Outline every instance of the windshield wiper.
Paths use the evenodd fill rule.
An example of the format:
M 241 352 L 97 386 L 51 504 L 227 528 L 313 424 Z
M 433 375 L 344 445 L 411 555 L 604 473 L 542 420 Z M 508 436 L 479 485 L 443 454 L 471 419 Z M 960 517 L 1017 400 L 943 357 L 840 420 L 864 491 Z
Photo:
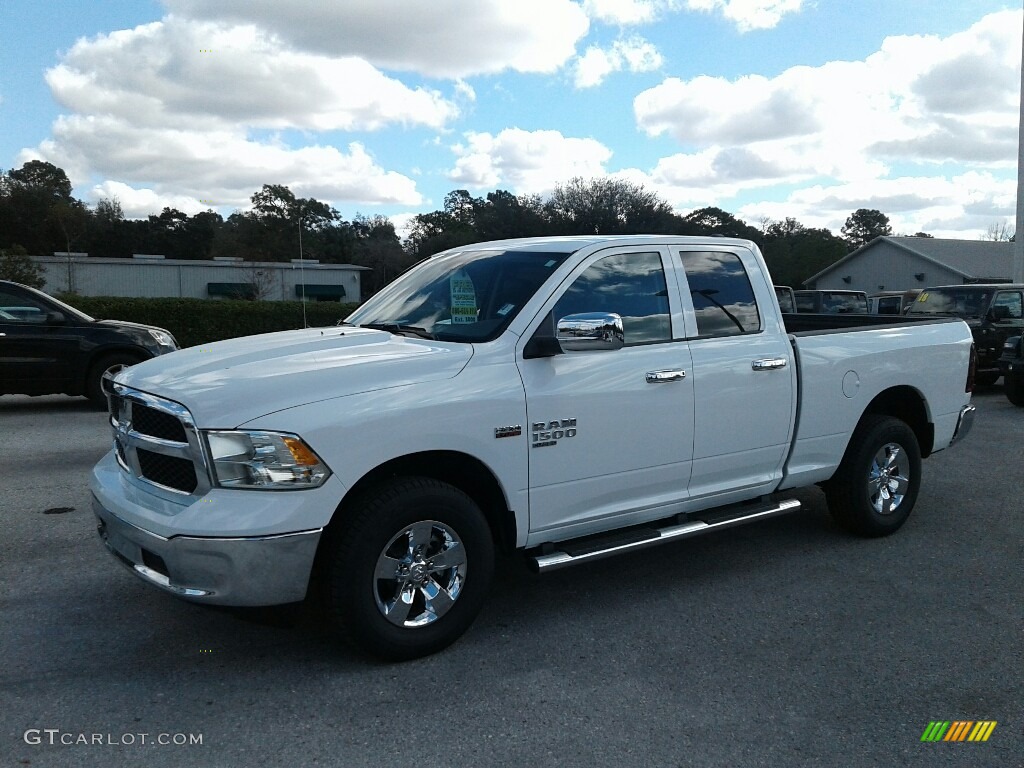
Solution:
M 411 334 L 418 337 L 426 339 L 435 340 L 435 335 L 421 327 L 398 323 L 363 323 L 359 327 L 381 330 L 387 331 L 396 335 L 404 335 Z

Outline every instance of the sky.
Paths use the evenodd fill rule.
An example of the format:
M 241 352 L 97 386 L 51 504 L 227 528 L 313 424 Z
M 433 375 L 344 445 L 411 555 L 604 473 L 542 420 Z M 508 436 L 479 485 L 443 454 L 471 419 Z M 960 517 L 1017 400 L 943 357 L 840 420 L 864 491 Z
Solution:
M 976 239 L 1000 226 L 1015 226 L 1022 27 L 1022 5 L 980 0 L 386 0 L 145 0 L 63 1 L 5 0 L 0 1 L 0 170 L 40 158 L 64 169 L 84 202 L 117 199 L 128 217 L 141 218 L 171 206 L 191 214 L 211 208 L 225 215 L 244 208 L 263 184 L 284 184 L 298 195 L 331 203 L 343 216 L 386 214 L 402 229 L 414 214 L 441 209 L 446 193 L 461 188 L 478 197 L 496 189 L 543 196 L 575 177 L 616 176 L 654 190 L 680 213 L 715 205 L 758 227 L 787 217 L 837 233 L 856 208 L 875 208 L 888 215 L 895 233 Z

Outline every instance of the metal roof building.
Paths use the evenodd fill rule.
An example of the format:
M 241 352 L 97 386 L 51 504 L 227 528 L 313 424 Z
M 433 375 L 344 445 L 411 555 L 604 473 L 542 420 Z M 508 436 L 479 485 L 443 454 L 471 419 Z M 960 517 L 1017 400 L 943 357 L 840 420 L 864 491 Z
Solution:
M 137 255 L 133 258 L 90 258 L 85 254 L 58 254 L 48 257 L 32 257 L 33 261 L 45 268 L 45 290 L 51 294 L 69 290 L 85 296 L 221 298 L 258 298 L 266 300 L 303 300 L 361 302 L 361 273 L 370 268 L 349 264 L 328 264 L 310 260 L 295 260 L 291 262 L 245 262 L 235 259 L 193 260 L 176 260 L 154 255 Z
M 817 289 L 844 289 L 865 291 L 870 294 L 882 290 L 907 290 L 940 285 L 979 282 L 1011 282 L 1013 272 L 1014 242 L 977 241 L 899 236 L 883 236 L 875 239 L 806 280 L 804 286 Z

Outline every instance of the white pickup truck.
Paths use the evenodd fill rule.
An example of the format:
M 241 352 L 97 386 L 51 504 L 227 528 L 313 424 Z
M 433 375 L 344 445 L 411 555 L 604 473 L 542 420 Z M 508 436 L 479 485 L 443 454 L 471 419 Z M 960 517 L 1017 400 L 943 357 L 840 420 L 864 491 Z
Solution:
M 362 649 L 395 660 L 432 653 L 455 641 L 470 625 L 485 599 L 498 550 L 523 550 L 541 572 L 790 512 L 800 506 L 785 491 L 820 483 L 833 516 L 846 528 L 871 537 L 895 532 L 907 518 L 919 493 L 922 459 L 962 438 L 972 426 L 973 347 L 970 329 L 959 319 L 782 315 L 762 257 L 754 244 L 743 240 L 665 236 L 585 236 L 500 241 L 458 247 L 425 260 L 380 292 L 338 326 L 260 335 L 186 349 L 127 368 L 106 383 L 115 445 L 94 469 L 91 485 L 100 534 L 111 552 L 145 582 L 196 602 L 227 605 L 269 605 L 303 600 L 315 581 L 339 627 Z

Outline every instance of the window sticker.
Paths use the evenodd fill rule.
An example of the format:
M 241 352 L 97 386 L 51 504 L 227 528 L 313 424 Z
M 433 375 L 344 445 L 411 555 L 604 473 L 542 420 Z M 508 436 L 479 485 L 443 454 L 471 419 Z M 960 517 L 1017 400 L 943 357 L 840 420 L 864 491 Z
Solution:
M 460 269 L 450 276 L 451 317 L 453 324 L 465 324 L 477 322 L 478 309 L 476 302 L 475 290 L 472 280 L 465 271 Z
M 497 314 L 503 317 L 509 313 L 515 306 L 511 303 L 507 303 L 498 310 L 497 309 Z
M 926 292 L 922 292 L 919 296 L 917 300 L 919 302 L 923 302 L 927 301 L 929 294 Z
M 549 268 L 555 264 L 556 264 L 556 260 L 549 260 L 545 265 L 546 268 Z

